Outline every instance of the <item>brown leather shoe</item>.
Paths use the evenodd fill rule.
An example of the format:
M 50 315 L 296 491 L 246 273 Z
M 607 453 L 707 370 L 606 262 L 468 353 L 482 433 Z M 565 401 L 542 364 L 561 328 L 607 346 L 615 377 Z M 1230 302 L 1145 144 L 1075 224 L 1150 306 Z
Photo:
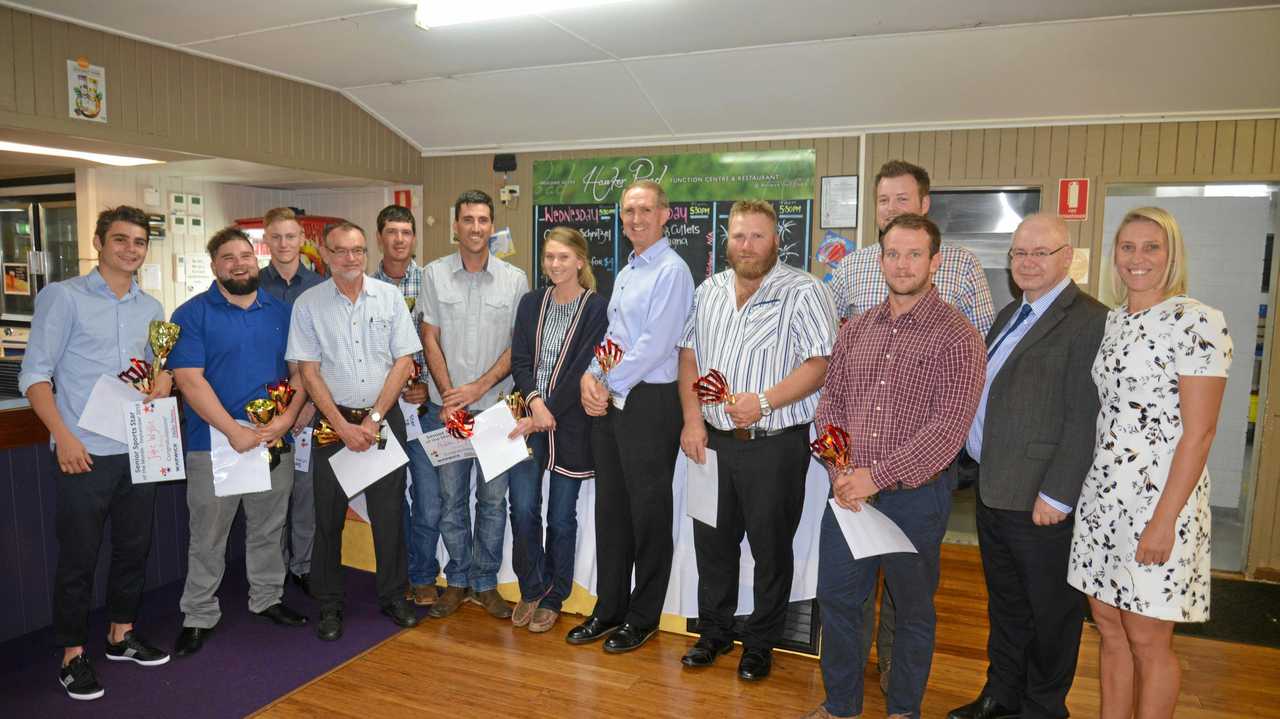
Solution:
M 528 602 L 522 599 L 517 604 L 511 614 L 511 620 L 514 627 L 524 627 L 529 624 L 534 613 L 537 608 L 537 601 L 532 601 Z
M 559 612 L 549 609 L 540 607 L 535 609 L 528 624 L 529 631 L 535 633 L 543 633 L 548 631 L 558 622 Z
M 432 584 L 414 585 L 411 589 L 407 598 L 418 606 L 431 606 L 437 601 L 438 595 L 438 591 L 436 586 Z
M 818 707 L 802 716 L 801 719 L 843 719 L 829 713 L 824 706 L 820 705 Z M 859 714 L 847 719 L 858 719 L 863 715 Z
M 467 597 L 468 589 L 461 587 L 448 586 L 428 612 L 429 616 L 433 618 L 444 618 L 455 612 Z
M 481 606 L 493 617 L 499 619 L 506 619 L 512 616 L 512 610 L 496 589 L 489 589 L 478 593 L 472 592 L 468 599 L 473 602 Z

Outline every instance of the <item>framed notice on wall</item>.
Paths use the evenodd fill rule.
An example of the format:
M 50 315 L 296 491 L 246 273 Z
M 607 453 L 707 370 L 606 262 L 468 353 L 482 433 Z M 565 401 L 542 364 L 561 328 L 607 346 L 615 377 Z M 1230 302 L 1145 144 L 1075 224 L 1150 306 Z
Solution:
M 856 228 L 858 212 L 858 193 L 859 179 L 857 175 L 823 177 L 821 181 L 821 200 L 820 225 L 821 229 L 836 228 Z
M 69 111 L 69 118 L 104 123 L 108 123 L 105 71 L 103 67 L 89 64 L 85 59 L 67 60 L 67 79 Z

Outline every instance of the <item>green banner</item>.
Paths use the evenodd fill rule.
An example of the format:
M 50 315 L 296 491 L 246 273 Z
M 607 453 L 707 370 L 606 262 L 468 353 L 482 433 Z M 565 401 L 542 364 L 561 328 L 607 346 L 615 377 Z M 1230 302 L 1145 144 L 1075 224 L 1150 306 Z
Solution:
M 538 205 L 557 204 L 601 204 L 619 202 L 622 189 L 635 180 L 649 179 L 661 183 L 671 202 L 740 200 L 744 199 L 777 200 L 801 200 L 814 198 L 815 150 L 799 149 L 699 154 L 647 155 L 544 161 L 535 161 L 533 167 L 533 202 Z

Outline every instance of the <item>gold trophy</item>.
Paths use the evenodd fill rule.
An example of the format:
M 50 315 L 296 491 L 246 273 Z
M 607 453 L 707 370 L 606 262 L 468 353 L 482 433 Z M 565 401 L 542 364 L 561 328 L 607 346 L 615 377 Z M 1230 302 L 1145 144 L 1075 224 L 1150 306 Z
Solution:
M 246 403 L 245 410 L 248 418 L 255 426 L 263 427 L 269 424 L 277 415 L 277 403 L 269 398 L 259 398 Z M 285 446 L 282 437 L 269 445 L 270 450 L 278 450 Z
M 176 344 L 181 330 L 180 326 L 174 323 L 156 320 L 150 322 L 148 335 L 149 343 L 154 355 L 155 360 L 151 367 L 150 379 L 152 384 L 163 369 L 167 358 Z

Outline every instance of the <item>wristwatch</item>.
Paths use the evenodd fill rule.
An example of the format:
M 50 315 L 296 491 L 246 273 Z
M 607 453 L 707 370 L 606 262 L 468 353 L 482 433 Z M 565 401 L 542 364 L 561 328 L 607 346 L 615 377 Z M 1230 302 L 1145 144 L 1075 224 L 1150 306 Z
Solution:
M 758 394 L 761 417 L 769 417 L 773 410 L 764 392 Z
M 376 410 L 371 410 L 369 414 L 370 419 L 376 424 L 380 424 L 383 419 L 383 415 Z

